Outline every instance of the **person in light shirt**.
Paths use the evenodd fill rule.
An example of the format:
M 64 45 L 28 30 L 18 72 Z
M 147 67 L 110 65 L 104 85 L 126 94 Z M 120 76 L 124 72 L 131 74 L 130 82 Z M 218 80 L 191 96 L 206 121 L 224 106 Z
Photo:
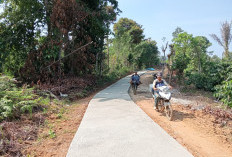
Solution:
M 158 78 L 153 81 L 153 90 L 152 92 L 154 96 L 155 102 L 154 109 L 156 109 L 157 111 L 159 97 L 158 96 L 158 87 L 164 86 L 168 86 L 171 90 L 172 89 L 172 85 L 171 87 L 163 78 L 162 80 L 162 76 L 161 73 L 159 73 L 156 75 L 157 77 Z

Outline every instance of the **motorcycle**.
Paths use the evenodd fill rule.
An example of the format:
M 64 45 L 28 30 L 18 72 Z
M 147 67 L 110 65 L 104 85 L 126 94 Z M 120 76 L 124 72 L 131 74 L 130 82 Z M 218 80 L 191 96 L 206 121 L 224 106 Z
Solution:
M 153 73 L 153 78 L 154 80 L 157 79 L 157 73 L 155 73 L 154 75 Z
M 163 113 L 161 112 L 165 111 L 167 118 L 171 121 L 173 116 L 173 112 L 172 107 L 170 102 L 171 98 L 171 93 L 168 86 L 163 86 L 159 87 L 156 88 L 158 88 L 158 92 L 154 93 L 153 95 L 152 93 L 153 97 L 155 97 L 154 94 L 156 94 L 157 100 L 158 98 L 157 111 Z
M 136 93 L 138 85 L 136 82 L 137 81 L 132 81 L 131 86 L 132 90 L 134 95 L 136 95 Z

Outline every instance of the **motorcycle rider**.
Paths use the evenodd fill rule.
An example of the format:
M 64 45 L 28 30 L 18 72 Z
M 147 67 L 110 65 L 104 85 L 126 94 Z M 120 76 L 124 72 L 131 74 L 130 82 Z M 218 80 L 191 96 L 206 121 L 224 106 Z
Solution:
M 136 71 L 131 77 L 131 79 L 130 84 L 133 85 L 131 84 L 136 83 L 137 86 L 136 87 L 140 84 L 141 84 L 140 79 L 140 77 L 137 73 Z
M 158 87 L 164 86 L 168 86 L 171 90 L 172 89 L 172 85 L 171 87 L 163 78 L 162 80 L 162 75 L 163 74 L 159 73 L 156 75 L 157 77 L 158 78 L 153 81 L 153 88 L 152 92 L 155 100 L 155 104 L 154 108 L 157 110 L 159 98 L 158 91 Z

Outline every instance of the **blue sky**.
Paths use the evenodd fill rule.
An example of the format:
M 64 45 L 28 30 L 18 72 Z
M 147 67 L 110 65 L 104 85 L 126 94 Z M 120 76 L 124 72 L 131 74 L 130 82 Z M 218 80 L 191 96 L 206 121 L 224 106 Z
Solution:
M 172 38 L 172 34 L 177 26 L 181 27 L 185 31 L 194 36 L 206 36 L 210 41 L 213 45 L 207 50 L 212 51 L 221 58 L 223 49 L 208 35 L 213 33 L 220 36 L 220 31 L 221 23 L 226 20 L 231 21 L 232 19 L 232 0 L 118 0 L 119 4 L 119 8 L 123 11 L 118 18 L 125 17 L 132 19 L 144 27 L 144 31 L 145 37 L 148 38 L 150 37 L 158 43 L 159 51 L 163 43 L 162 38 L 166 36 L 166 40 L 170 43 Z M 230 46 L 230 51 L 232 51 L 232 46 Z

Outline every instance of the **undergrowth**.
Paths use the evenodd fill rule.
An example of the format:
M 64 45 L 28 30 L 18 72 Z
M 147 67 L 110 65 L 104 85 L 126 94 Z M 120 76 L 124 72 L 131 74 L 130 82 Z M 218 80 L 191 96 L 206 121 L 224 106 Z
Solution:
M 31 117 L 32 112 L 37 110 L 41 110 L 48 105 L 50 100 L 47 98 L 42 97 L 37 94 L 36 93 L 33 88 L 30 88 L 26 85 L 21 86 L 23 87 L 18 87 L 17 85 L 17 81 L 14 79 L 8 76 L 1 75 L 0 78 L 0 121 L 6 120 L 10 120 L 18 118 L 22 117 L 21 116 L 21 115 L 26 113 L 30 115 Z

